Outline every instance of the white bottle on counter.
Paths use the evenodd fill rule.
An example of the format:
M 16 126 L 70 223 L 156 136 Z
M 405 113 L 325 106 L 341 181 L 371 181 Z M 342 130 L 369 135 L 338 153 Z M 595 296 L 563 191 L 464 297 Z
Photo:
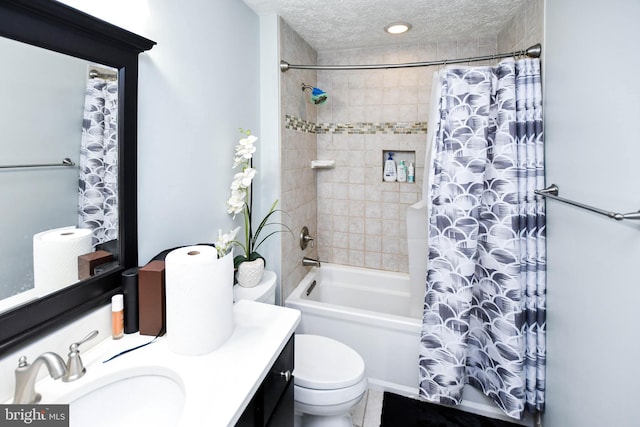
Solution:
M 406 182 L 407 180 L 407 168 L 404 160 L 400 160 L 400 162 L 397 169 L 397 181 L 400 182 Z
M 408 167 L 407 180 L 407 181 L 411 183 L 415 182 L 415 168 L 413 162 L 410 162 Z
M 385 162 L 384 171 L 384 176 L 383 174 L 384 181 L 391 182 L 395 182 L 397 175 L 396 164 L 392 157 L 393 153 L 389 151 L 388 158 Z

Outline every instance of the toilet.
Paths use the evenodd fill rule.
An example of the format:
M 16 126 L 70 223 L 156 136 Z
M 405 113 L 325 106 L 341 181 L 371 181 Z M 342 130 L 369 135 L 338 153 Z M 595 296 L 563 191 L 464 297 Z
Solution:
M 304 334 L 296 334 L 294 350 L 294 395 L 295 427 L 352 427 L 350 411 L 364 396 L 368 385 L 364 361 L 358 353 L 343 343 L 324 336 Z M 233 286 L 234 303 L 244 299 L 275 305 L 276 273 L 265 270 L 261 282 L 253 288 L 245 288 L 238 285 Z
M 365 365 L 361 356 L 347 345 L 327 337 L 316 335 L 296 334 L 295 338 L 294 393 L 295 427 L 352 427 L 350 411 L 363 397 L 367 389 L 367 379 L 365 375 Z
M 276 272 L 265 270 L 262 279 L 256 286 L 248 288 L 236 284 L 233 288 L 234 302 L 237 302 L 241 300 L 250 300 L 258 302 L 262 302 L 268 304 L 275 305 L 276 277 Z

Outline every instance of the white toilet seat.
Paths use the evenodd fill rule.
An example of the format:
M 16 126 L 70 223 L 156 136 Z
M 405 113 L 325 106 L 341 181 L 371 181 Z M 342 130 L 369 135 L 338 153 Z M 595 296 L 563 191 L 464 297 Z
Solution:
M 301 404 L 312 405 L 340 405 L 361 397 L 367 389 L 367 380 L 365 376 L 365 365 L 361 356 L 351 348 L 340 342 L 324 336 L 300 334 L 295 337 L 295 359 L 294 382 L 295 400 Z
M 294 384 L 294 391 L 295 401 L 299 403 L 314 406 L 334 406 L 341 405 L 356 399 L 359 400 L 366 391 L 368 383 L 365 377 L 361 381 L 354 385 L 349 387 L 331 390 L 322 390 L 305 388 Z
M 295 367 L 294 376 L 296 385 L 310 389 L 321 390 L 333 390 L 353 386 L 362 380 L 365 375 L 365 365 L 361 356 L 345 344 L 324 336 L 300 334 L 295 337 Z

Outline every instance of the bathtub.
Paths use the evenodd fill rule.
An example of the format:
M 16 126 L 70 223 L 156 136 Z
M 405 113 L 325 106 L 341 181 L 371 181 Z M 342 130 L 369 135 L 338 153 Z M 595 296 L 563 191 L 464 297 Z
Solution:
M 364 359 L 370 386 L 414 398 L 418 396 L 418 360 L 421 329 L 421 318 L 411 316 L 412 307 L 410 275 L 377 270 L 323 263 L 321 267 L 313 267 L 284 302 L 286 306 L 300 310 L 303 314 L 296 333 L 323 335 L 341 341 L 357 351 Z M 487 398 L 480 392 L 469 386 L 465 386 L 463 402 L 459 405 L 459 409 L 491 417 L 517 422 L 504 414 Z M 531 421 L 525 418 L 524 425 L 530 425 Z
M 364 358 L 370 383 L 406 395 L 417 395 L 417 377 L 418 350 L 422 319 L 409 317 L 410 305 L 409 275 L 376 270 L 323 263 L 320 268 L 313 267 L 286 300 L 284 305 L 300 310 L 303 314 L 297 332 L 327 336 L 345 343 L 358 352 Z

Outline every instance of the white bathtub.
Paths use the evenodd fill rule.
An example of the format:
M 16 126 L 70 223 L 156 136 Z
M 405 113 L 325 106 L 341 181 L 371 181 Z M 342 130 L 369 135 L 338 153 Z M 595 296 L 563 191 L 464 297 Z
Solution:
M 284 305 L 301 310 L 302 318 L 296 332 L 328 336 L 346 344 L 358 352 L 364 359 L 370 385 L 412 398 L 418 396 L 418 359 L 421 328 L 421 318 L 410 317 L 411 305 L 409 275 L 384 271 L 322 263 L 321 268 L 313 267 L 286 300 Z M 463 403 L 457 408 L 491 417 L 514 421 L 505 415 L 487 398 L 480 392 L 469 386 L 465 386 Z M 530 425 L 531 421 L 527 420 L 522 424 Z
M 301 310 L 303 314 L 297 332 L 302 333 L 324 335 L 345 343 L 358 352 L 364 358 L 370 382 L 406 395 L 417 395 L 418 371 L 418 350 L 421 325 L 421 319 L 409 317 L 409 275 L 403 274 L 323 263 L 321 268 L 313 267 L 286 300 L 286 306 Z M 307 297 L 307 292 L 315 281 L 315 285 Z

